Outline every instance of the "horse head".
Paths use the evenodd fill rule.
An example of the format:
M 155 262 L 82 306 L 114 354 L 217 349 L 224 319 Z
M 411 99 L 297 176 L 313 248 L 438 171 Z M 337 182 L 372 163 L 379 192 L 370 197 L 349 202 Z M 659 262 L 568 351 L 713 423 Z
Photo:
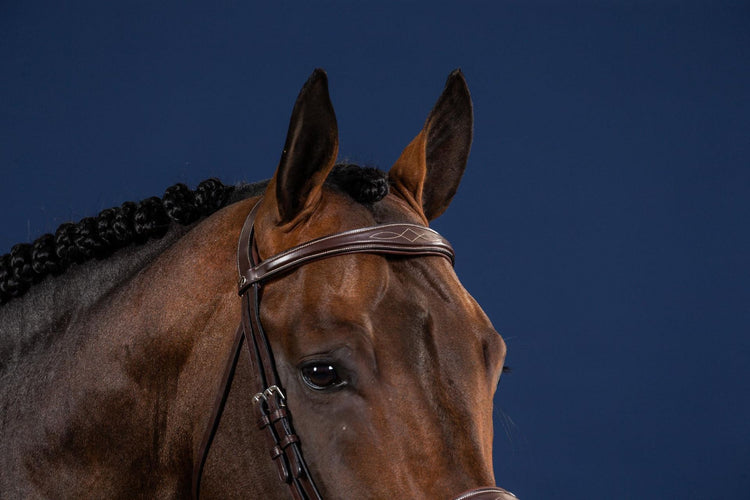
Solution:
M 438 256 L 394 256 L 363 252 L 315 260 L 263 283 L 260 318 L 271 343 L 281 384 L 312 475 L 323 498 L 451 498 L 464 491 L 495 484 L 492 463 L 492 400 L 503 366 L 506 346 L 482 310 L 460 283 L 449 260 Z M 387 173 L 361 188 L 370 193 L 360 198 L 331 180 L 338 148 L 337 126 L 324 72 L 317 70 L 308 80 L 296 101 L 280 163 L 255 213 L 253 251 L 261 261 L 307 242 L 346 231 L 387 224 L 425 225 L 445 211 L 456 191 L 465 168 L 472 138 L 473 118 L 471 99 L 461 72 L 453 72 L 425 124 Z M 500 490 L 492 490 L 490 498 L 502 498 Z

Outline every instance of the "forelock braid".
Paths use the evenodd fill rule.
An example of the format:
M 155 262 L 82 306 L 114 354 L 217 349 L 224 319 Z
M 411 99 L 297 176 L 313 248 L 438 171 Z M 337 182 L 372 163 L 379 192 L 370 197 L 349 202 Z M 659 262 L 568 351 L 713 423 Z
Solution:
M 188 225 L 224 206 L 234 188 L 223 185 L 218 179 L 209 179 L 201 182 L 193 192 L 183 183 L 168 187 L 162 199 L 152 197 L 138 203 L 126 202 L 119 207 L 105 209 L 95 217 L 87 217 L 76 223 L 64 223 L 53 234 L 45 234 L 31 244 L 24 243 L 15 245 L 9 254 L 0 256 L 0 304 L 24 294 L 32 284 L 40 281 L 47 276 L 60 274 L 72 264 L 79 264 L 94 258 L 105 258 L 117 249 L 133 243 L 142 244 L 150 238 L 162 238 L 173 221 L 183 225 Z
M 338 187 L 347 193 L 358 202 L 365 204 L 370 204 L 382 200 L 389 192 L 389 186 L 387 174 L 379 169 L 372 167 L 364 167 L 354 164 L 337 164 L 325 182 Z

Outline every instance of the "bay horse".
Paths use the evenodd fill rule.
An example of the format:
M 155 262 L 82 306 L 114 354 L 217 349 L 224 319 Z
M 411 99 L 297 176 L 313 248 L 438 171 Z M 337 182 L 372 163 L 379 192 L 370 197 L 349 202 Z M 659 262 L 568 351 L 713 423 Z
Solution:
M 464 173 L 473 134 L 472 102 L 462 73 L 454 70 L 422 129 L 388 171 L 337 164 L 338 132 L 325 72 L 316 69 L 302 89 L 295 104 L 279 166 L 269 182 L 228 188 L 215 180 L 203 181 L 194 192 L 180 183 L 158 197 L 110 209 L 27 244 L 16 245 L 0 262 L 0 389 L 1 419 L 0 498 L 138 498 L 391 499 L 510 499 L 513 495 L 495 486 L 492 462 L 492 402 L 507 351 L 503 340 L 454 273 L 450 243 L 426 226 L 447 208 Z

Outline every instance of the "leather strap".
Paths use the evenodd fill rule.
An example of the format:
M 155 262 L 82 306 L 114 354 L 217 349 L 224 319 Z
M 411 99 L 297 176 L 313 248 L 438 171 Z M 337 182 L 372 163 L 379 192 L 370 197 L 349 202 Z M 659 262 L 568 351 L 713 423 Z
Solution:
M 276 465 L 280 481 L 289 485 L 294 500 L 322 500 L 302 456 L 299 439 L 292 426 L 285 396 L 277 373 L 272 351 L 264 330 L 260 321 L 260 300 L 261 288 L 259 283 L 254 283 L 251 289 L 242 296 L 243 308 L 242 326 L 245 335 L 249 337 L 247 344 L 258 376 L 256 383 L 257 392 L 253 398 L 259 428 L 266 431 L 267 441 L 272 459 Z
M 192 497 L 197 500 L 199 498 L 200 484 L 204 467 L 207 460 L 209 450 L 217 431 L 229 392 L 239 358 L 241 347 L 245 337 L 242 324 L 239 324 L 231 350 L 227 360 L 209 421 L 209 424 L 204 433 L 194 464 L 192 480 Z
M 243 294 L 253 283 L 264 281 L 312 261 L 343 254 L 356 253 L 370 253 L 400 255 L 433 255 L 442 256 L 454 263 L 454 250 L 448 241 L 432 229 L 420 225 L 404 223 L 379 225 L 342 232 L 312 240 L 282 252 L 253 265 L 251 259 L 254 219 L 259 204 L 256 204 L 248 217 L 242 230 L 238 246 L 239 293 Z

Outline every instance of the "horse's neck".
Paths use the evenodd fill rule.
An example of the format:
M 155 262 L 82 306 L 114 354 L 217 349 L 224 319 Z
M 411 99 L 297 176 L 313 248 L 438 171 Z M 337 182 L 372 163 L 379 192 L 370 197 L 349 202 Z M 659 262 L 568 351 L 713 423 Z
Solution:
M 46 354 L 45 349 L 59 342 L 67 326 L 146 266 L 184 234 L 188 229 L 174 225 L 163 238 L 150 241 L 143 245 L 133 245 L 120 250 L 104 260 L 92 260 L 80 265 L 74 265 L 61 276 L 48 278 L 33 287 L 20 299 L 13 300 L 0 307 L 0 362 L 3 369 L 9 369 L 6 363 L 21 362 L 30 356 Z
M 100 495 L 114 498 L 137 490 L 155 498 L 189 495 L 191 471 L 240 316 L 235 267 L 236 237 L 252 200 L 225 208 L 187 233 L 174 233 L 167 239 L 80 267 L 77 272 L 40 286 L 25 298 L 0 312 L 6 353 L 0 388 L 0 402 L 4 413 L 0 435 L 11 452 L 0 458 L 0 491 L 18 487 L 17 496 L 84 496 L 94 488 Z M 231 496 L 224 488 L 266 488 L 266 480 L 272 481 L 274 473 L 265 449 L 260 446 L 249 402 L 247 375 L 241 370 L 206 469 L 205 487 L 221 496 Z
M 79 265 L 73 265 L 59 277 L 50 276 L 34 286 L 21 298 L 0 306 L 0 375 L 8 371 L 13 363 L 24 360 L 34 354 L 44 354 L 45 349 L 59 342 L 61 336 L 59 332 L 72 322 L 78 321 L 81 314 L 93 307 L 147 266 L 190 231 L 191 227 L 173 224 L 162 238 L 150 240 L 142 245 L 132 245 L 118 250 L 104 260 L 92 260 Z M 237 186 L 230 196 L 229 203 L 233 203 L 256 196 L 264 190 L 268 181 Z
M 108 309 L 107 299 L 184 235 L 187 229 L 175 226 L 161 239 L 122 249 L 106 259 L 74 266 L 59 277 L 52 277 L 32 287 L 27 294 L 0 307 L 0 403 L 4 417 L 0 423 L 0 440 L 14 453 L 5 453 L 0 460 L 0 491 L 6 491 L 4 487 L 20 487 L 18 497 L 26 497 L 32 490 L 25 487 L 23 477 L 41 481 L 32 489 L 38 494 L 54 496 L 54 491 L 69 491 L 64 481 L 44 470 L 54 461 L 57 470 L 64 461 L 73 466 L 80 449 L 76 450 L 77 438 L 67 433 L 95 431 L 95 417 L 87 422 L 92 426 L 86 430 L 83 415 L 87 410 L 93 418 L 104 404 L 94 395 L 94 380 L 112 383 L 105 356 L 88 356 L 87 351 L 104 332 L 91 326 L 90 319 L 95 311 Z
M 244 345 L 223 414 L 221 418 L 219 430 L 210 448 L 201 483 L 201 498 L 261 498 L 271 500 L 285 500 L 290 498 L 288 486 L 279 480 L 275 463 L 271 459 L 269 453 L 270 449 L 266 434 L 257 429 L 257 416 L 252 403 L 253 389 L 256 385 L 254 372 Z

